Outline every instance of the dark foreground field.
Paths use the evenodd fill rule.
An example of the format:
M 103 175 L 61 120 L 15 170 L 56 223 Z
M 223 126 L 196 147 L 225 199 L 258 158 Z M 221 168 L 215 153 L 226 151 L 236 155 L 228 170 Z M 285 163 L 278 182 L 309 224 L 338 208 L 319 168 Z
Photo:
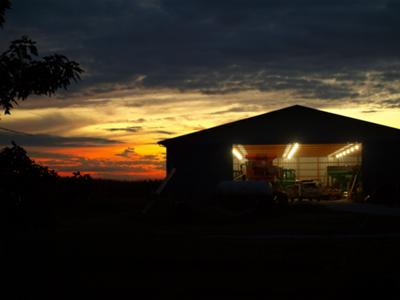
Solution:
M 285 209 L 240 219 L 219 218 L 189 214 L 187 218 L 178 218 L 172 210 L 163 215 L 158 213 L 145 217 L 138 214 L 143 202 L 132 198 L 122 200 L 95 206 L 83 213 L 58 215 L 50 231 L 34 229 L 18 233 L 13 246 L 13 257 L 8 258 L 11 266 L 9 278 L 13 279 L 9 286 L 18 299 L 27 299 L 40 297 L 56 299 L 136 299 L 165 299 L 170 297 L 215 299 L 230 298 L 336 299 L 340 298 L 371 297 L 378 299 L 400 299 L 400 221 L 397 217 L 372 216 L 333 211 L 320 204 L 298 204 Z

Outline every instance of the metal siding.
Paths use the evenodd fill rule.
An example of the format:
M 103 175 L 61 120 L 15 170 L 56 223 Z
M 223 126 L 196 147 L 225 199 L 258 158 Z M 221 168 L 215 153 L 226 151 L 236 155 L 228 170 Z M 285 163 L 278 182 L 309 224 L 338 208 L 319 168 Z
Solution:
M 363 177 L 364 191 L 366 195 L 370 195 L 381 186 L 391 183 L 399 184 L 400 180 L 400 158 L 399 160 L 400 147 L 399 143 L 391 142 L 373 142 L 363 144 Z
M 217 184 L 222 181 L 232 179 L 232 161 L 231 146 L 219 144 L 182 144 L 178 146 L 169 146 L 167 149 L 167 171 L 170 172 L 172 168 L 176 168 L 176 172 L 171 182 L 169 190 L 176 194 L 182 194 L 188 197 L 192 197 L 199 194 L 212 193 L 215 189 Z
M 304 144 L 327 143 L 359 142 L 378 141 L 382 140 L 391 141 L 398 141 L 400 134 L 400 130 L 393 128 L 321 111 L 305 107 L 298 106 L 294 106 L 246 119 L 241 120 L 201 131 L 163 141 L 161 143 L 165 145 L 187 143 L 210 143 L 253 144 L 283 144 L 294 141 Z
M 363 187 L 366 194 L 370 194 L 381 185 L 390 182 L 400 183 L 400 157 L 400 130 L 328 113 L 298 106 L 294 106 L 274 112 L 205 130 L 200 132 L 164 141 L 160 143 L 167 146 L 167 172 L 174 168 L 178 169 L 175 177 L 170 185 L 172 189 L 194 193 L 210 190 L 220 181 L 232 179 L 233 162 L 231 152 L 231 144 L 284 144 L 296 141 L 309 144 L 359 142 L 363 143 L 362 164 L 362 173 Z

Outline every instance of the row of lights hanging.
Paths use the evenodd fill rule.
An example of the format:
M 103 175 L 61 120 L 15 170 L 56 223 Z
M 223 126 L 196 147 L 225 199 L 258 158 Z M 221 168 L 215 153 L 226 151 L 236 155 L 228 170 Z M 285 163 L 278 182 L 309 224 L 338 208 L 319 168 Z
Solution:
M 349 144 L 342 148 L 330 155 L 338 159 L 359 151 L 361 148 L 361 144 L 357 143 L 352 143 L 354 144 Z M 298 150 L 300 146 L 299 143 L 293 143 L 287 145 L 283 154 L 283 158 L 290 160 L 293 156 Z M 246 152 L 243 147 L 244 146 L 239 145 L 240 150 L 235 148 L 232 149 L 232 154 L 240 161 L 245 159 L 243 154 L 241 153 Z
M 298 150 L 300 146 L 300 144 L 298 143 L 292 143 L 287 145 L 283 154 L 283 158 L 290 160 Z M 241 153 L 246 153 L 242 145 L 237 145 L 238 148 L 234 147 L 232 150 L 232 154 L 240 161 L 244 160 L 245 158 L 243 154 Z
M 346 156 L 359 151 L 361 148 L 361 144 L 349 144 L 341 149 L 335 154 L 335 158 L 338 159 Z

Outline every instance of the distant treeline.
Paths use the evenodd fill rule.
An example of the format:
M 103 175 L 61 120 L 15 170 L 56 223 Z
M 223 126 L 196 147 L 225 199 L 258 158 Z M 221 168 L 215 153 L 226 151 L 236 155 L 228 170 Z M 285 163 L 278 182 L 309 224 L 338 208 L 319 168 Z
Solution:
M 151 194 L 159 185 L 159 181 L 123 181 L 99 179 L 93 179 L 89 174 L 82 174 L 78 171 L 69 177 L 61 177 L 55 171 L 34 162 L 23 148 L 12 142 L 12 147 L 6 147 L 0 150 L 0 196 L 2 221 L 14 228 L 28 226 L 50 227 L 57 216 L 90 214 L 93 210 L 105 209 L 109 211 L 116 208 L 121 209 L 121 205 L 142 207 L 147 196 Z

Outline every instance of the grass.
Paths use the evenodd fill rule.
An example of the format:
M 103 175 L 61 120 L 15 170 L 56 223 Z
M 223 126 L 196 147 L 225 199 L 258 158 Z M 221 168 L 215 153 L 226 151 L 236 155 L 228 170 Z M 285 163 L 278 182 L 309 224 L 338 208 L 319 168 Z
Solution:
M 399 266 L 400 238 L 391 237 L 343 238 L 343 235 L 360 235 L 400 233 L 400 219 L 395 217 L 371 216 L 329 210 L 324 205 L 304 203 L 283 209 L 238 219 L 191 213 L 191 218 L 179 219 L 170 211 L 164 215 L 142 216 L 139 212 L 145 202 L 145 196 L 141 195 L 131 198 L 125 196 L 107 202 L 103 197 L 102 204 L 84 214 L 64 215 L 58 218 L 47 242 L 36 239 L 31 234 L 21 237 L 23 245 L 31 245 L 31 250 L 18 249 L 25 265 L 29 265 L 33 271 L 24 275 L 33 279 L 38 269 L 42 279 L 28 280 L 30 289 L 23 292 L 27 295 L 46 291 L 48 298 L 69 299 L 84 296 L 95 299 L 135 298 L 144 292 L 146 298 L 163 298 L 172 297 L 216 299 L 237 297 L 246 299 L 261 294 L 265 297 L 290 299 L 307 298 L 329 299 L 368 296 L 390 299 L 391 295 L 400 291 Z M 278 237 L 273 239 L 264 238 L 273 235 L 317 236 L 315 238 L 295 239 Z M 40 282 L 48 284 L 41 287 Z

